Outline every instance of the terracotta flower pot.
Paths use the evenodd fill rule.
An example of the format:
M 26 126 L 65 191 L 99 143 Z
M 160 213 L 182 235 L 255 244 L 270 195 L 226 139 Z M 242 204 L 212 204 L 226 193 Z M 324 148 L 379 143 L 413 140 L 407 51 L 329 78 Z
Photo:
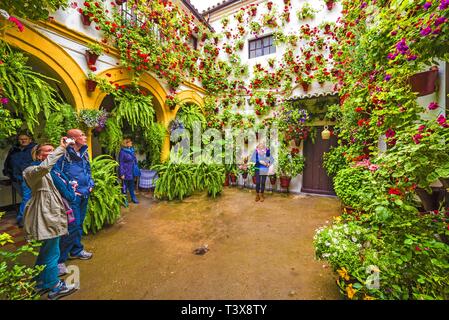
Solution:
M 94 92 L 96 88 L 97 84 L 96 81 L 87 79 L 86 81 L 87 91 L 90 92 Z
M 288 188 L 290 184 L 291 178 L 292 177 L 282 176 L 280 178 L 281 187 L 284 188 Z
M 309 91 L 310 85 L 306 83 L 302 83 L 301 85 L 304 91 L 307 92 Z
M 242 174 L 242 178 L 245 179 L 247 178 L 248 174 L 247 172 L 243 173 Z
M 127 1 L 128 0 L 117 0 L 115 1 L 117 5 L 121 5 Z
M 328 10 L 332 10 L 334 6 L 334 1 L 327 1 L 326 4 Z
M 418 96 L 422 96 L 430 94 L 436 91 L 436 84 L 438 77 L 438 69 L 431 70 L 415 74 L 409 78 L 409 82 L 412 88 L 412 91 L 418 93 Z
M 271 185 L 275 185 L 277 180 L 277 177 L 275 176 L 270 176 L 270 181 Z
M 89 16 L 85 14 L 81 14 L 81 18 L 83 25 L 88 26 L 92 25 L 91 24 L 91 21 Z
M 99 55 L 93 53 L 88 50 L 87 49 L 85 54 L 86 60 L 88 65 L 95 65 L 96 62 L 99 56 Z
M 231 181 L 231 183 L 236 183 L 237 181 L 237 176 L 235 174 L 231 173 L 229 176 Z
M 229 174 L 227 174 L 225 175 L 224 186 L 229 186 Z

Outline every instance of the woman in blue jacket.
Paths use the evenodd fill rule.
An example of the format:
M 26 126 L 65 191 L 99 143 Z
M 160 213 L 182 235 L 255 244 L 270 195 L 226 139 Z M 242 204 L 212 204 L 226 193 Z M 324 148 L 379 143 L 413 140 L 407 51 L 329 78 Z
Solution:
M 262 203 L 264 200 L 264 193 L 266 181 L 270 165 L 274 164 L 274 160 L 270 153 L 270 150 L 266 148 L 266 147 L 263 143 L 259 143 L 252 155 L 251 162 L 255 163 L 256 175 L 256 202 L 260 200 Z
M 124 193 L 125 195 L 128 189 L 131 199 L 134 203 L 139 203 L 135 195 L 134 190 L 134 178 L 140 176 L 140 171 L 137 164 L 137 159 L 135 155 L 134 148 L 132 147 L 133 143 L 130 138 L 125 138 L 122 143 L 122 147 L 119 154 L 119 177 L 123 180 L 124 188 Z

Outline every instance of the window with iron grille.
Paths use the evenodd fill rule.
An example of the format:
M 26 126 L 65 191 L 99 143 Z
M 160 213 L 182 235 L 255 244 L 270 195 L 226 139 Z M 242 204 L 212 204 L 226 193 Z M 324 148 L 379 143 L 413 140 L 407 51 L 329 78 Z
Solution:
M 276 52 L 276 48 L 273 40 L 273 36 L 269 35 L 264 37 L 249 41 L 249 59 L 254 58 L 262 56 L 271 54 Z
M 133 6 L 134 5 L 127 3 L 129 2 L 124 2 L 124 3 L 120 5 L 121 9 L 121 14 L 123 23 L 125 24 L 129 23 L 133 23 L 139 26 L 143 24 L 138 18 L 138 13 Z

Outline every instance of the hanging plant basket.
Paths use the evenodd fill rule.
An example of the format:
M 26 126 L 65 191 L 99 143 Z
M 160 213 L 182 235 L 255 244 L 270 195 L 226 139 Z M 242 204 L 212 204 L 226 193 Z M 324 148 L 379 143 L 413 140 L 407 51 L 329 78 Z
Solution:
M 334 6 L 334 1 L 326 1 L 326 5 L 328 10 L 332 10 Z
M 86 60 L 88 65 L 95 65 L 96 62 L 99 56 L 100 55 L 95 54 L 88 50 L 87 49 L 85 54 Z
M 418 73 L 410 77 L 409 82 L 412 88 L 412 91 L 418 93 L 418 96 L 423 96 L 431 94 L 436 91 L 436 87 L 438 76 L 438 68 L 432 68 L 434 69 L 424 72 Z
M 280 179 L 281 187 L 284 188 L 288 188 L 290 184 L 291 180 L 291 177 L 283 176 L 281 176 Z
M 96 88 L 97 84 L 97 82 L 93 80 L 87 79 L 86 82 L 87 91 L 90 92 L 94 92 Z
M 91 21 L 89 16 L 85 14 L 81 14 L 82 25 L 83 24 L 85 26 L 89 26 L 91 25 Z

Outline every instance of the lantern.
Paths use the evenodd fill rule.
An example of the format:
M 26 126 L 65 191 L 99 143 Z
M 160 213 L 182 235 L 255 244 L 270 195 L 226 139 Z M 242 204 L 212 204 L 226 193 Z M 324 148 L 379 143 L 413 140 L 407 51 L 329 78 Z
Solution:
M 329 130 L 328 131 L 328 126 L 325 126 L 323 131 L 321 132 L 321 136 L 323 140 L 329 140 L 330 138 L 330 134 L 331 134 Z

